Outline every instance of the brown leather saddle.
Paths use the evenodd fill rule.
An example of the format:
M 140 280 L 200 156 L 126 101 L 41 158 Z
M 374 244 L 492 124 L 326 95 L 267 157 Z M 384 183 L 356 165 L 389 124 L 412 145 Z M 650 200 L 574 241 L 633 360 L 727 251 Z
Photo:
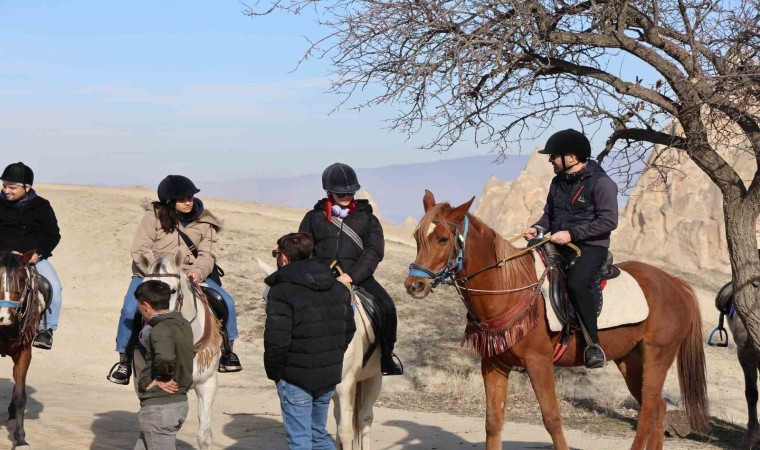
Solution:
M 575 264 L 575 258 L 569 261 L 559 252 L 554 244 L 548 242 L 537 248 L 547 266 L 550 286 L 549 291 L 550 303 L 560 322 L 573 331 L 581 328 L 577 314 L 567 292 L 566 275 L 567 270 Z M 603 290 L 604 280 L 613 279 L 620 275 L 620 269 L 613 265 L 613 255 L 608 251 L 607 258 L 600 271 L 595 284 L 594 297 L 597 318 L 601 313 L 603 306 Z

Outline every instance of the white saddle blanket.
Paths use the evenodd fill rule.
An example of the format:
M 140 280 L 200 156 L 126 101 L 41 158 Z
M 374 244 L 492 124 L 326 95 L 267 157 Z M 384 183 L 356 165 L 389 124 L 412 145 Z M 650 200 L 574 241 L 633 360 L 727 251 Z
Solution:
M 647 318 L 649 311 L 646 299 L 640 286 L 630 274 L 621 269 L 620 275 L 613 279 L 608 280 L 603 291 L 603 309 L 597 320 L 598 329 L 605 329 L 627 324 L 639 323 Z M 558 332 L 562 330 L 562 324 L 557 317 L 551 304 L 549 295 L 550 283 L 547 277 L 542 286 L 542 291 L 545 301 L 547 321 L 551 331 Z M 545 266 L 539 254 L 534 251 L 535 264 L 537 275 L 539 279 L 545 270 Z

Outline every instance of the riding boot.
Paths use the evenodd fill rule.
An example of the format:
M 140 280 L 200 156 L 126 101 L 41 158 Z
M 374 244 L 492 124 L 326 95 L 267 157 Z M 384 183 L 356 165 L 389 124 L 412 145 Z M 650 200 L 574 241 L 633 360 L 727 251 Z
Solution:
M 226 328 L 222 328 L 222 343 L 221 350 L 222 354 L 220 360 L 218 372 L 223 373 L 237 372 L 242 370 L 242 366 L 238 356 L 233 352 L 234 341 L 229 339 Z
M 584 360 L 586 368 L 592 369 L 605 367 L 606 363 L 606 356 L 603 350 L 597 342 L 586 347 L 584 354 Z
M 385 321 L 383 325 L 382 335 L 380 340 L 381 352 L 381 370 L 384 376 L 403 375 L 403 368 L 398 357 L 393 352 L 395 346 L 397 330 L 397 317 L 394 311 L 385 313 Z
M 126 353 L 120 353 L 120 361 L 114 365 L 107 376 L 108 380 L 116 384 L 124 385 L 128 385 L 132 372 L 132 364 L 131 357 Z

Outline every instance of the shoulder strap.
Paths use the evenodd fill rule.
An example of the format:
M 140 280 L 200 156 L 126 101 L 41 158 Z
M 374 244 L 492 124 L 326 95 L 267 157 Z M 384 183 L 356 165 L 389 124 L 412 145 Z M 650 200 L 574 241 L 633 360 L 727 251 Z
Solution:
M 177 231 L 179 235 L 188 247 L 193 255 L 193 257 L 197 258 L 198 256 L 198 251 L 195 245 L 189 237 L 177 227 Z

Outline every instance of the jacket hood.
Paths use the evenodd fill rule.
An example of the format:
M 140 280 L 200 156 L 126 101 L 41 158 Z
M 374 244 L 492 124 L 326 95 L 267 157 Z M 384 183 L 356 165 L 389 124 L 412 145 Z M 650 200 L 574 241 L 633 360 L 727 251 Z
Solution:
M 222 231 L 224 227 L 224 221 L 220 219 L 204 207 L 203 203 L 199 198 L 194 198 L 193 210 L 187 216 L 195 216 L 195 220 L 199 222 L 207 223 L 215 228 L 218 233 Z M 152 211 L 154 201 L 147 197 L 143 197 L 140 201 L 141 208 L 146 211 Z
M 330 290 L 337 281 L 334 274 L 324 262 L 313 258 L 291 263 L 281 268 L 267 277 L 264 282 L 271 287 L 278 283 L 290 283 L 303 286 L 313 290 L 322 291 Z
M 150 318 L 149 322 L 148 320 L 149 325 L 154 326 L 159 323 L 168 320 L 172 321 L 177 320 L 185 320 L 181 313 L 176 311 L 172 311 L 164 313 L 158 314 Z

